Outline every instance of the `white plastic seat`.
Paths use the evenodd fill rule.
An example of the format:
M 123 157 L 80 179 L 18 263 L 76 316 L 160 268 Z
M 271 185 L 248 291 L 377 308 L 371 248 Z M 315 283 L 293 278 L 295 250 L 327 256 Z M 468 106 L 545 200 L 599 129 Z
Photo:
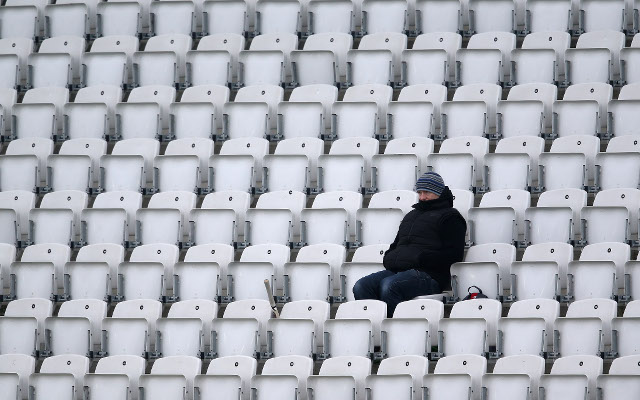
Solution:
M 316 351 L 316 346 L 322 342 L 322 329 L 324 322 L 329 318 L 329 308 L 328 303 L 317 301 L 304 301 L 298 302 L 287 303 L 283 309 L 283 314 L 281 318 L 269 320 L 267 324 L 268 345 L 267 350 L 268 354 L 277 357 L 295 355 L 311 357 Z M 298 340 L 293 340 L 294 336 Z
M 374 155 L 372 159 L 371 170 L 372 175 L 371 180 L 373 189 L 381 192 L 397 190 L 408 191 L 413 189 L 417 180 L 420 175 L 420 161 L 416 155 L 410 154 L 392 154 L 386 153 L 382 155 Z M 398 179 L 399 175 L 406 179 Z M 391 168 L 395 169 L 392 172 Z
M 546 323 L 544 319 L 536 317 L 530 318 L 519 318 L 509 317 L 500 319 L 498 326 L 499 342 L 499 350 L 500 354 L 506 357 L 516 355 L 525 355 L 540 356 L 544 355 L 551 340 L 551 336 L 546 331 Z
M 606 31 L 624 31 L 627 22 L 625 19 L 625 2 L 620 0 L 614 1 L 584 0 L 579 1 L 579 27 L 581 32 Z
M 122 98 L 122 88 L 114 86 L 102 85 L 96 85 L 94 86 L 81 88 L 77 93 L 75 99 L 75 103 L 100 103 L 100 104 L 92 104 L 85 106 L 67 106 L 70 114 L 76 114 L 74 120 L 79 122 L 83 120 L 84 115 L 81 115 L 81 110 L 86 109 L 97 115 L 101 114 L 103 110 L 101 104 L 106 105 L 107 109 L 107 119 L 109 123 L 106 129 L 105 135 L 109 137 L 113 134 L 115 123 L 115 106 Z M 72 129 L 63 130 L 63 134 L 71 138 L 80 137 L 85 137 L 87 133 L 79 132 L 79 126 L 73 126 L 77 129 Z M 89 133 L 94 133 L 98 134 L 98 128 L 96 121 L 91 120 L 95 131 Z M 67 112 L 67 108 L 65 108 L 64 112 Z
M 367 319 L 371 325 L 370 330 L 373 342 L 376 346 L 380 344 L 380 325 L 386 314 L 386 303 L 376 300 L 354 300 L 340 305 L 335 318 L 337 320 L 348 320 Z
M 111 282 L 109 288 L 109 294 L 111 294 L 116 287 L 117 273 L 117 268 L 120 263 L 124 261 L 124 256 L 125 252 L 123 246 L 115 244 L 102 243 L 100 244 L 86 245 L 81 248 L 76 256 L 76 262 L 89 263 L 106 263 L 109 268 L 109 275 L 111 278 Z
M 284 100 L 284 90 L 279 86 L 266 84 L 264 85 L 255 85 L 241 88 L 237 94 L 234 103 L 248 103 L 247 106 L 257 107 L 259 105 L 260 112 L 263 113 L 265 109 L 268 110 L 268 116 L 266 128 L 270 131 L 275 131 L 276 125 L 276 109 L 278 104 Z M 233 121 L 226 122 L 222 122 L 229 124 L 226 130 L 223 126 L 223 135 L 228 130 L 233 132 L 234 128 L 232 125 Z M 237 125 L 237 128 L 245 130 L 249 128 L 242 128 L 243 125 Z M 255 136 L 255 133 L 249 134 L 243 134 L 243 136 Z M 243 121 L 236 121 L 238 123 Z M 228 106 L 233 103 L 229 103 Z M 265 127 L 263 123 L 263 128 Z
M 131 103 L 137 103 L 144 110 L 150 113 L 149 108 L 155 108 L 156 116 L 147 115 L 145 118 L 156 118 L 156 121 L 150 126 L 154 127 L 158 125 L 158 129 L 168 129 L 170 120 L 169 115 L 170 104 L 176 101 L 176 88 L 162 85 L 151 85 L 134 88 L 130 93 L 126 104 Z M 130 134 L 134 137 L 140 137 L 141 135 L 133 130 L 138 129 L 142 129 L 146 126 L 144 124 L 140 125 L 142 121 L 138 121 L 138 124 L 133 124 L 133 121 L 130 121 L 133 125 L 129 127 L 125 125 L 125 121 L 120 121 L 121 125 L 120 130 L 116 129 L 116 136 L 122 136 L 123 133 Z M 160 116 L 161 125 L 157 118 L 158 113 Z M 132 132 L 128 132 L 131 128 Z M 149 131 L 145 130 L 143 133 Z
M 347 59 L 347 54 L 353 45 L 353 38 L 350 34 L 342 32 L 326 32 L 314 34 L 308 37 L 302 51 L 292 51 L 290 56 L 293 70 L 293 85 L 323 84 L 336 85 L 346 81 Z M 311 7 L 324 3 L 314 0 L 310 2 Z M 353 7 L 350 3 L 348 7 Z M 330 3 L 335 4 L 332 0 Z
M 516 260 L 516 251 L 515 247 L 509 244 L 499 243 L 489 243 L 485 244 L 481 244 L 469 247 L 464 260 L 465 263 L 494 263 L 498 269 L 502 283 L 508 285 L 510 265 Z M 466 287 L 462 287 L 462 291 L 466 292 Z
M 209 163 L 209 171 L 210 177 L 209 182 L 210 188 L 216 191 L 228 190 L 247 191 L 251 192 L 251 188 L 256 187 L 257 176 L 262 167 L 262 158 L 268 153 L 268 143 L 266 139 L 258 138 L 239 138 L 226 141 L 221 149 L 220 154 L 212 157 Z
M 287 81 L 286 76 L 285 67 L 287 58 L 284 52 L 280 50 L 249 50 L 240 52 L 238 60 L 239 64 L 238 81 L 238 86 L 267 85 L 273 85 L 278 86 Z
M 549 185 L 549 189 L 570 188 L 583 189 L 586 184 L 594 180 L 595 172 L 595 158 L 598 153 L 600 140 L 594 136 L 577 135 L 579 136 L 560 137 L 555 140 L 549 156 L 542 154 L 540 160 L 540 165 L 544 165 L 544 172 L 543 182 L 545 186 Z M 557 173 L 554 172 L 555 168 L 562 168 L 571 172 L 567 177 L 563 177 Z M 579 182 L 585 182 L 583 185 Z
M 322 364 L 319 375 L 309 376 L 307 383 L 309 395 L 317 399 L 329 399 L 333 398 L 342 399 L 353 398 L 354 393 L 357 400 L 363 400 L 365 395 L 365 380 L 371 371 L 371 362 L 365 358 L 356 356 L 345 356 L 341 357 L 335 357 L 325 360 Z
M 45 354 L 50 355 L 74 354 L 84 356 L 91 356 L 97 338 L 93 335 L 101 331 L 98 329 L 93 329 L 91 320 L 84 315 L 83 316 L 75 315 L 72 316 L 66 315 L 64 311 L 62 316 L 47 318 L 45 322 L 45 346 L 44 350 Z M 102 318 L 106 317 L 106 308 L 102 311 L 102 315 L 97 317 L 101 322 Z
M 159 300 L 164 294 L 163 286 L 164 276 L 164 265 L 159 262 L 123 262 L 118 267 L 118 296 L 125 300 L 146 299 L 150 299 Z
M 498 120 L 501 119 L 502 129 L 498 134 L 501 134 L 503 138 L 510 137 L 513 132 L 509 132 L 506 125 L 511 125 L 511 130 L 516 126 L 520 126 L 521 121 L 510 119 L 519 115 L 523 117 L 526 115 L 527 120 L 534 121 L 534 115 L 537 116 L 539 112 L 538 105 L 541 103 L 543 107 L 542 124 L 542 133 L 550 132 L 552 127 L 552 107 L 557 98 L 557 89 L 555 85 L 544 83 L 532 83 L 530 84 L 522 84 L 514 86 L 509 92 L 506 102 L 500 102 L 498 108 L 498 113 L 502 111 L 502 115 L 498 115 Z M 523 133 L 528 132 L 533 132 L 534 127 L 532 123 L 530 129 L 522 130 Z M 527 106 L 526 110 L 519 110 L 519 103 Z M 513 123 L 518 123 L 514 127 Z
M 367 182 L 368 169 L 370 162 L 372 156 L 378 152 L 378 140 L 371 138 L 346 138 L 336 141 L 332 146 L 329 155 L 320 155 L 318 162 L 318 185 L 323 184 L 318 189 L 325 192 L 342 191 L 349 191 L 360 192 L 361 188 L 365 186 Z
M 622 32 L 606 31 L 590 32 L 581 35 L 575 49 L 568 49 L 565 53 L 565 81 L 566 85 L 593 82 L 598 82 L 607 83 L 619 79 L 619 54 L 625 43 L 625 37 Z
M 30 108 L 34 112 L 41 112 L 45 122 L 40 124 L 28 125 L 30 124 L 23 125 L 26 129 L 31 130 L 30 127 L 47 126 L 46 130 L 53 128 L 53 133 L 56 134 L 62 130 L 62 113 L 63 107 L 69 100 L 69 91 L 66 87 L 48 86 L 37 88 L 28 89 L 22 100 L 22 104 L 25 104 L 24 108 Z M 55 124 L 53 125 L 49 122 L 51 109 L 55 111 Z M 17 124 L 15 132 L 12 132 L 12 136 L 16 136 L 17 131 L 21 130 Z M 28 132 L 30 136 L 42 136 L 42 134 L 35 134 Z M 13 108 L 14 112 L 18 106 L 17 104 Z M 33 118 L 37 116 L 33 114 L 29 116 Z M 21 123 L 34 122 L 32 121 L 24 121 Z M 41 127 L 40 130 L 45 131 Z
M 451 311 L 450 318 L 455 319 L 463 319 L 467 318 L 474 319 L 480 318 L 485 320 L 487 325 L 487 346 L 495 346 L 497 342 L 497 325 L 500 319 L 501 313 L 501 304 L 499 301 L 492 299 L 475 299 L 481 301 L 475 302 L 460 302 L 455 304 Z M 443 319 L 439 322 L 442 323 Z
M 160 396 L 182 396 L 186 399 L 193 399 L 193 383 L 195 376 L 199 374 L 201 370 L 201 359 L 190 356 L 172 356 L 162 358 L 154 362 L 150 375 L 141 375 L 139 382 L 141 397 L 150 397 L 157 398 Z
M 615 274 L 616 266 L 613 261 L 573 261 L 569 263 L 568 272 L 568 281 L 570 289 L 569 294 L 573 300 L 594 299 L 605 299 L 612 298 L 616 291 L 616 283 Z
M 79 388 L 83 386 L 84 374 L 89 372 L 89 359 L 83 356 L 71 355 L 61 355 L 47 358 L 44 362 L 39 374 L 32 374 L 29 381 L 29 392 L 34 394 L 37 393 L 50 393 L 51 398 L 59 399 L 70 398 L 80 398 L 80 392 Z
M 176 235 L 180 240 L 189 233 L 188 227 L 189 215 L 196 205 L 197 198 L 196 193 L 184 191 L 164 191 L 166 192 L 157 193 L 153 195 L 148 205 L 147 209 L 157 209 L 161 214 L 166 214 L 162 211 L 168 209 L 172 210 L 176 209 L 180 211 L 180 223 L 178 228 L 181 228 Z M 166 236 L 145 235 L 144 229 L 153 229 L 154 225 L 150 226 L 140 225 L 140 240 L 147 240 L 142 237 L 145 236 L 153 241 L 158 240 L 163 237 L 171 238 L 170 232 L 174 232 L 175 226 L 170 231 L 168 226 L 167 228 L 168 231 Z M 141 211 L 136 215 L 142 213 L 142 218 L 148 222 L 147 213 L 154 214 L 153 210 L 145 212 Z M 173 219 L 173 212 L 167 215 L 167 218 L 170 214 Z M 153 223 L 156 221 L 150 221 Z
M 30 356 L 15 354 L 0 355 L 0 370 L 3 387 L 7 392 L 8 397 L 12 395 L 12 386 L 15 386 L 15 390 L 16 392 L 14 397 L 21 398 L 21 394 L 18 392 L 27 393 L 28 391 L 28 377 L 35 372 L 35 359 Z
M 223 357 L 234 356 L 255 357 L 260 351 L 260 346 L 259 325 L 258 320 L 251 318 L 221 318 L 213 321 L 212 334 L 212 349 L 214 356 Z
M 105 192 L 116 191 L 136 191 L 140 192 L 147 187 L 151 187 L 153 174 L 153 158 L 158 155 L 160 146 L 159 142 L 154 139 L 137 138 L 117 142 L 113 150 L 111 155 L 103 156 L 101 162 L 100 189 Z
M 446 356 L 438 361 L 434 370 L 434 374 L 425 376 L 423 383 L 428 389 L 430 393 L 446 396 L 449 398 L 477 398 L 478 394 L 481 390 L 481 380 L 487 369 L 485 359 L 479 356 L 471 354 L 464 354 L 462 355 Z
M 203 202 L 202 208 L 192 210 L 190 218 L 191 231 L 190 236 L 190 241 L 196 245 L 201 244 L 216 243 L 233 244 L 244 231 L 245 215 L 250 203 L 250 194 L 246 192 L 234 191 L 220 191 L 220 192 L 209 194 Z M 211 223 L 215 223 L 219 228 L 214 231 L 208 230 Z
M 596 157 L 595 163 L 596 167 L 596 186 L 600 189 L 604 190 L 618 188 L 638 188 L 638 181 L 627 171 L 633 171 L 640 168 L 640 158 L 635 157 L 635 153 L 625 152 L 627 153 L 599 153 Z
M 113 312 L 113 316 L 103 320 L 103 329 L 106 333 L 106 341 L 103 331 L 102 351 L 103 355 L 109 356 L 118 355 L 133 355 L 146 357 L 147 353 L 155 342 L 155 335 L 151 335 L 155 330 L 156 322 L 161 316 L 162 305 L 159 301 L 150 299 L 140 299 L 136 300 L 129 300 L 118 303 Z
M 227 87 L 215 85 L 200 85 L 185 89 L 181 98 L 181 102 L 173 104 L 172 116 L 175 126 L 174 126 L 176 139 L 187 137 L 200 136 L 196 133 L 190 131 L 195 128 L 201 135 L 208 128 L 198 126 L 198 128 L 193 127 L 190 118 L 194 112 L 201 118 L 205 118 L 205 110 L 209 111 L 214 111 L 213 117 L 209 117 L 215 125 L 211 126 L 212 134 L 217 135 L 221 133 L 222 121 L 222 110 L 224 105 L 229 99 L 229 90 Z M 178 128 L 180 124 L 188 124 L 184 125 L 185 129 L 179 131 Z M 188 103 L 196 103 L 191 110 Z M 208 107 L 209 102 L 213 108 Z M 189 130 L 186 129 L 189 125 Z
M 461 30 L 461 25 L 462 3 L 456 0 L 442 1 L 420 0 L 415 2 L 415 25 L 417 33 L 446 32 L 451 32 L 456 33 Z
M 146 361 L 139 356 L 120 355 L 105 357 L 99 360 L 94 374 L 85 374 L 85 385 L 89 387 L 92 400 L 98 393 L 95 393 L 93 385 L 99 385 L 101 380 L 105 380 L 105 383 L 108 383 L 107 388 L 101 385 L 99 393 L 103 394 L 110 394 L 109 389 L 116 389 L 118 394 L 124 389 L 130 398 L 136 399 L 138 392 L 137 390 L 139 377 L 144 374 Z M 119 386 L 121 381 L 124 387 Z M 115 377 L 110 380 L 109 377 Z
M 515 30 L 516 26 L 515 16 L 516 12 L 516 7 L 515 2 L 510 0 L 497 2 L 481 0 L 470 0 L 468 12 L 469 14 L 469 33 L 498 32 L 511 32 Z
M 608 400 L 617 398 L 628 394 L 632 396 L 636 396 L 640 393 L 640 389 L 637 384 L 635 377 L 630 374 L 626 374 L 624 375 L 601 375 L 597 377 L 596 385 L 598 393 L 601 393 L 602 398 Z
M 358 210 L 356 214 L 356 242 L 360 245 L 367 246 L 365 245 L 392 243 L 396 231 L 405 214 L 403 210 L 395 208 L 382 208 L 378 209 L 370 208 Z M 384 230 L 380 231 L 381 227 Z
M 467 48 L 460 49 L 456 53 L 456 81 L 457 85 L 468 85 L 477 83 L 494 84 L 500 85 L 503 82 L 509 82 L 509 78 L 511 61 L 511 51 L 516 48 L 515 43 L 516 39 L 514 34 L 505 32 L 487 31 L 473 35 Z
M 440 107 L 443 102 L 447 100 L 447 91 L 446 86 L 430 84 L 421 84 L 417 85 L 405 86 L 400 92 L 398 97 L 398 101 L 413 101 L 428 102 L 433 105 L 434 127 L 436 130 L 440 129 Z
M 91 52 L 84 55 L 82 65 L 82 86 L 89 86 L 110 85 L 126 87 L 133 82 L 133 68 L 132 64 L 133 58 L 133 54 L 139 50 L 139 42 L 138 38 L 134 36 L 118 35 L 110 36 L 100 37 L 95 40 L 91 48 Z M 128 4 L 122 5 L 122 2 L 117 2 L 117 5 L 111 7 L 129 6 Z
M 96 8 L 96 36 L 111 36 L 118 35 L 137 36 L 146 32 L 142 27 L 142 6 L 139 4 L 130 4 L 130 2 L 115 2 L 108 4 L 100 2 Z
M 357 50 L 350 50 L 347 54 L 347 85 L 374 84 L 388 85 L 400 82 L 401 78 L 401 55 L 403 50 L 407 48 L 407 36 L 401 33 L 380 31 L 381 32 L 371 34 L 364 36 Z
M 283 356 L 267 360 L 262 374 L 254 376 L 251 381 L 251 388 L 252 396 L 260 396 L 260 398 L 271 400 L 280 399 L 297 398 L 307 398 L 301 394 L 306 393 L 306 386 L 308 377 L 312 375 L 313 367 L 313 362 L 311 358 L 293 355 L 291 356 Z
M 111 275 L 109 263 L 103 262 L 87 262 L 78 261 L 66 263 L 64 270 L 64 298 L 73 300 L 96 299 L 108 301 L 116 284 L 116 274 Z
M 25 249 L 21 258 L 21 262 L 52 263 L 55 270 L 55 289 L 54 293 L 57 293 L 57 289 L 63 288 L 63 276 L 65 263 L 70 262 L 71 250 L 68 246 L 52 243 L 44 243 L 29 246 Z
M 212 261 L 190 262 L 180 262 L 175 264 L 173 277 L 174 297 L 182 301 L 195 300 L 199 299 L 217 301 L 218 297 L 221 293 L 221 282 L 223 278 L 221 271 L 221 266 L 217 263 Z
M 602 332 L 601 345 L 603 350 L 609 351 L 612 343 L 612 338 L 611 329 L 612 321 L 617 315 L 616 301 L 609 299 L 586 299 L 571 303 L 566 314 L 566 318 L 572 318 L 576 319 L 581 318 L 589 318 L 596 317 L 600 319 L 602 323 Z
M 186 52 L 186 65 L 185 86 L 212 85 L 226 85 L 232 82 L 232 58 L 228 51 L 221 50 L 198 50 Z
M 343 102 L 375 102 L 378 107 L 378 124 L 381 129 L 386 129 L 386 118 L 382 117 L 387 114 L 388 103 L 391 102 L 393 91 L 391 87 L 378 84 L 362 84 L 354 86 L 348 88 L 343 98 Z
M 616 284 L 619 289 L 624 288 L 624 264 L 630 260 L 630 249 L 628 245 L 624 243 L 598 243 L 585 246 L 580 255 L 580 261 L 613 261 L 616 266 Z
M 0 40 L 0 69 L 3 73 L 3 78 L 0 82 L 1 87 L 9 89 L 18 89 L 27 78 L 27 60 L 33 49 L 33 39 L 14 37 L 12 38 L 5 38 Z
M 4 339 L 3 347 L 10 346 L 8 351 L 3 351 L 4 354 L 8 353 L 25 354 L 33 355 L 29 352 L 25 352 L 19 349 L 30 349 L 26 346 L 31 346 L 31 349 L 42 349 L 44 344 L 44 325 L 46 318 L 51 317 L 53 310 L 53 303 L 45 298 L 37 298 L 37 296 L 30 296 L 30 298 L 20 299 L 15 299 L 9 302 L 4 317 L 5 328 L 13 323 L 17 329 L 22 329 L 26 327 L 30 327 L 31 332 L 19 334 L 14 337 L 10 337 L 13 335 L 4 335 Z M 29 338 L 25 341 L 23 337 Z
M 627 207 L 613 206 L 595 206 L 591 207 L 584 207 L 581 212 L 582 229 L 581 238 L 589 244 L 604 242 L 620 242 L 625 243 L 629 238 L 629 213 Z M 609 227 L 605 232 L 601 231 L 602 223 Z
M 101 156 L 107 153 L 107 145 L 105 141 L 101 139 L 71 139 L 64 142 L 59 151 L 58 156 L 89 157 L 90 161 L 91 175 L 89 176 L 88 187 L 92 188 L 97 186 L 99 171 L 99 161 Z M 71 162 L 71 167 L 75 161 L 86 168 L 86 161 L 79 158 L 74 159 L 61 157 L 64 162 Z M 74 177 L 60 177 L 60 171 L 52 171 L 51 179 L 63 179 L 67 182 Z M 53 167 L 49 161 L 55 156 L 50 156 L 48 160 L 48 168 Z M 77 187 L 80 190 L 85 189 L 80 186 Z M 81 177 L 76 178 L 82 183 Z M 66 189 L 71 189 L 71 186 Z
M 288 102 L 282 102 L 278 104 L 277 127 L 277 132 L 278 136 L 284 136 L 285 139 L 303 137 L 321 137 L 330 126 L 330 121 L 331 109 L 338 97 L 338 91 L 337 87 L 325 84 L 314 84 L 297 87 L 292 92 Z M 305 120 L 309 119 L 308 126 L 300 126 L 299 121 Z M 283 144 L 282 147 L 288 147 Z
M 361 30 L 363 35 L 373 34 L 381 32 L 396 32 L 403 33 L 407 28 L 408 10 L 408 6 L 407 2 L 403 0 L 399 0 L 388 2 L 373 0 L 366 0 L 362 2 L 362 23 Z
M 380 323 L 386 313 L 386 305 L 378 301 L 364 300 L 345 303 L 342 305 L 343 309 L 336 315 L 336 319 L 326 321 L 324 325 L 324 344 L 323 349 L 324 353 L 330 356 L 366 356 L 372 352 L 374 343 L 375 330 L 378 329 L 378 341 L 379 335 Z M 366 311 L 371 306 L 372 310 Z
M 0 32 L 0 37 L 5 38 L 12 37 L 34 39 L 40 36 L 40 25 L 38 24 L 39 12 L 38 8 L 33 5 L 21 4 L 15 4 L 10 7 L 4 8 L 0 12 L 0 17 L 3 22 L 3 26 Z M 44 24 L 43 20 L 42 27 Z
M 132 62 L 133 72 L 133 83 L 134 87 L 156 85 L 174 86 L 179 84 L 184 81 L 185 73 L 185 64 L 186 54 L 191 48 L 191 37 L 179 34 L 166 34 L 150 38 L 144 52 L 137 52 L 133 54 Z
M 533 244 L 526 249 L 522 261 L 525 262 L 555 262 L 558 267 L 558 272 L 560 283 L 560 287 L 565 288 L 567 284 L 566 277 L 568 265 L 573 259 L 573 251 L 571 245 L 566 243 L 557 243 L 549 242 L 545 243 Z
M 178 0 L 169 2 L 155 3 L 151 2 L 149 6 L 149 14 L 150 18 L 149 31 L 152 36 L 168 34 L 182 34 L 190 36 L 195 30 L 195 6 L 193 2 L 189 1 L 182 1 Z
M 8 190 L 0 192 L 0 203 L 2 203 L 4 208 L 0 213 L 4 222 L 0 237 L 0 243 L 6 243 L 15 246 L 24 240 L 29 230 L 28 216 L 31 209 L 35 207 L 35 193 L 19 190 Z M 0 167 L 3 165 L 0 157 Z M 11 253 L 5 253 L 8 255 Z
M 495 130 L 496 124 L 495 114 L 497 105 L 501 97 L 501 90 L 499 86 L 492 84 L 479 83 L 461 87 L 457 89 L 452 102 L 444 102 L 441 107 L 441 116 L 444 125 L 441 131 L 440 138 L 454 138 L 468 136 L 484 136 L 489 134 Z M 463 114 L 465 121 L 459 121 Z
M 555 31 L 566 32 L 572 30 L 573 26 L 572 9 L 572 3 L 568 0 L 564 0 L 549 2 L 541 0 L 529 0 L 526 4 L 527 22 L 526 26 L 528 31 L 533 33 L 540 32 L 548 32 Z
M 470 229 L 470 235 L 471 241 L 475 244 L 492 243 L 510 243 L 524 234 L 524 213 L 526 208 L 530 206 L 530 198 L 529 193 L 523 190 L 507 189 L 491 192 L 484 195 L 479 207 L 470 209 L 469 211 Z
M 410 399 L 414 397 L 420 397 L 423 376 L 428 372 L 428 361 L 426 358 L 417 356 L 397 356 L 381 361 L 381 367 L 376 375 L 371 375 L 365 379 L 365 389 L 369 398 L 374 399 L 379 399 L 388 398 L 390 395 L 400 399 Z
M 300 30 L 302 8 L 300 2 L 293 0 L 289 0 L 284 2 L 280 2 L 271 0 L 260 0 L 255 3 L 255 11 L 256 15 L 254 32 L 256 35 L 281 32 L 295 34 Z
M 183 356 L 200 357 L 202 351 L 203 339 L 203 321 L 199 318 L 180 317 L 182 318 L 161 318 L 156 321 L 156 341 L 155 354 L 164 358 L 166 357 Z
M 84 37 L 89 34 L 89 10 L 87 5 L 83 3 L 70 3 L 65 3 L 49 4 L 44 7 L 45 28 L 44 32 L 46 37 L 67 36 L 71 36 Z
M 185 229 L 182 223 L 182 212 L 176 208 L 162 208 L 158 209 L 146 208 L 141 208 L 136 213 L 136 242 L 143 245 L 152 244 L 166 244 L 178 246 L 183 240 L 183 232 Z
M 0 188 L 4 191 L 36 192 L 38 187 L 42 187 L 40 176 L 39 161 L 37 156 L 32 154 L 25 154 L 21 155 L 6 155 L 0 158 L 0 171 L 3 183 Z M 26 229 L 26 224 L 23 229 Z
M 490 191 L 506 189 L 518 189 L 527 190 L 531 185 L 533 168 L 530 155 L 523 153 L 500 153 L 496 152 L 485 156 L 484 162 L 485 166 L 484 175 L 484 189 Z
M 245 39 L 242 35 L 234 33 L 221 33 L 223 32 L 209 35 L 202 38 L 199 43 L 197 50 L 200 51 L 223 51 L 228 52 L 231 58 L 231 74 L 232 82 L 236 81 L 238 77 L 238 56 L 240 52 L 245 49 Z M 224 55 L 221 52 L 220 55 Z
M 178 262 L 179 254 L 179 249 L 175 246 L 168 244 L 150 244 L 136 247 L 131 254 L 130 258 L 130 262 L 160 262 L 164 268 L 164 287 L 171 289 L 173 285 L 173 271 L 174 265 Z
M 28 241 L 33 244 L 50 243 L 55 243 L 70 246 L 75 238 L 74 229 L 74 213 L 72 209 L 66 208 L 51 208 L 49 209 L 41 208 L 39 209 L 32 209 L 29 215 L 29 224 L 30 228 Z
M 248 14 L 247 5 L 242 1 L 219 2 L 211 1 L 202 4 L 202 30 L 204 36 L 220 33 L 232 33 L 242 35 L 248 30 Z
M 275 244 L 261 244 L 257 245 L 248 246 L 243 252 L 240 259 L 241 262 L 258 262 L 271 263 L 273 266 L 274 276 L 278 284 L 274 288 L 282 289 L 282 274 L 284 269 L 284 265 L 289 262 L 290 258 L 289 250 L 286 246 Z
M 215 349 L 214 356 L 223 357 L 229 355 L 244 355 L 252 357 L 256 355 L 260 352 L 262 347 L 266 346 L 266 323 L 273 314 L 268 301 L 257 299 L 235 300 L 226 307 L 223 318 L 213 320 L 212 348 Z
M 447 186 L 453 189 L 473 190 L 480 175 L 480 171 L 484 168 L 483 163 L 484 155 L 488 153 L 488 139 L 480 137 L 459 137 L 455 138 L 446 139 L 441 146 L 439 153 L 430 155 L 428 159 L 429 167 L 435 172 L 439 173 L 447 183 Z
M 511 70 L 511 82 L 515 84 L 538 83 L 542 83 L 553 84 L 563 79 L 565 75 L 565 67 L 564 63 L 565 55 L 565 51 L 570 48 L 570 34 L 565 31 L 537 31 L 526 36 L 521 49 L 514 49 L 511 55 L 512 59 Z M 542 8 L 544 4 L 542 1 L 535 1 L 532 6 Z M 552 2 L 562 6 L 564 0 Z M 536 20 L 535 25 L 540 24 Z
M 530 355 L 515 355 L 501 358 L 497 360 L 493 370 L 493 375 L 485 374 L 483 378 L 483 387 L 486 387 L 490 396 L 494 396 L 500 394 L 494 390 L 500 389 L 503 375 L 506 381 L 511 381 L 518 385 L 522 382 L 522 377 L 526 375 L 526 388 L 528 388 L 529 396 L 534 396 L 531 398 L 536 398 L 538 391 L 540 377 L 544 374 L 545 368 L 544 358 Z M 526 395 L 521 390 L 520 395 Z M 494 389 L 493 395 L 490 393 Z M 495 378 L 490 378 L 495 375 Z
M 102 193 L 97 196 L 92 208 L 83 210 L 81 216 L 82 241 L 88 244 L 99 243 L 112 243 L 121 244 L 121 241 L 128 242 L 130 236 L 135 234 L 135 216 L 138 209 L 142 207 L 142 196 L 140 193 L 131 191 L 114 191 L 112 192 Z M 110 220 L 113 216 L 116 219 Z
M 563 357 L 555 361 L 550 375 L 542 375 L 540 385 L 543 389 L 545 398 L 549 399 L 562 398 L 583 398 L 594 399 L 596 378 L 603 373 L 602 361 L 599 357 L 588 355 L 578 355 L 574 356 Z
M 194 393 L 198 393 L 203 398 L 214 395 L 229 396 L 240 396 L 240 399 L 248 399 L 249 395 L 249 384 L 252 377 L 256 374 L 257 360 L 244 356 L 228 356 L 212 360 L 208 367 L 206 375 L 199 375 L 194 378 Z
M 35 104 L 28 104 L 20 103 L 13 106 L 11 119 L 11 137 L 19 139 L 22 138 L 43 138 L 50 139 L 53 135 L 57 133 L 56 122 L 56 117 L 55 106 L 49 103 Z M 35 120 L 30 119 L 35 117 Z
M 552 351 L 554 323 L 560 314 L 560 305 L 557 301 L 550 299 L 537 298 L 537 299 L 520 300 L 513 303 L 513 307 L 509 309 L 508 317 L 517 320 L 524 320 L 528 318 L 536 319 L 543 318 L 546 324 L 544 328 L 545 332 L 544 342 L 547 346 L 542 350 L 547 351 Z M 533 328 L 531 332 L 536 332 L 536 322 L 530 322 L 529 325 Z

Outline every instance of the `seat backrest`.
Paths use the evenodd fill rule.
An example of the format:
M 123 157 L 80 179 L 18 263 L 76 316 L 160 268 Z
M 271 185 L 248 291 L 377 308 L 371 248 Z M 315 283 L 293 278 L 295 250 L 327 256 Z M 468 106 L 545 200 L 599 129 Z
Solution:
M 485 358 L 477 355 L 466 354 L 462 355 L 453 355 L 444 357 L 438 360 L 435 367 L 434 374 L 467 374 L 471 376 L 472 386 L 473 390 L 475 391 L 479 390 L 481 378 L 486 372 L 487 367 Z
M 552 242 L 550 243 L 541 243 L 532 245 L 527 248 L 522 258 L 522 261 L 552 261 L 558 264 L 560 283 L 562 288 L 566 288 L 567 282 L 566 275 L 569 262 L 573 261 L 573 247 L 567 243 L 560 243 Z

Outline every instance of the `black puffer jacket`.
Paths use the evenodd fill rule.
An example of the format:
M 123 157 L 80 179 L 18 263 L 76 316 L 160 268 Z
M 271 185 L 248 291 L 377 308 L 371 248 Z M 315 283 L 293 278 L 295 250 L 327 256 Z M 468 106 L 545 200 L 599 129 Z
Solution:
M 453 207 L 453 197 L 450 189 L 446 186 L 444 191 L 438 199 L 418 202 L 413 208 L 402 220 L 396 238 L 384 256 L 384 265 L 386 269 L 397 272 L 412 269 L 422 270 L 427 273 L 438 282 L 442 290 L 450 288 L 450 267 L 453 263 L 462 261 L 464 252 L 466 226 L 466 222 L 459 212 Z

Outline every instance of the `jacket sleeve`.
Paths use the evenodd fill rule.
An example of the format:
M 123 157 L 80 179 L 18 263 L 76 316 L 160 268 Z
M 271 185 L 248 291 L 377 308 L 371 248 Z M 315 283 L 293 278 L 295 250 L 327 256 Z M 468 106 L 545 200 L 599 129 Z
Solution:
M 424 250 L 420 257 L 420 262 L 421 266 L 436 265 L 450 265 L 463 260 L 465 243 L 466 223 L 464 219 L 459 215 L 451 215 L 443 220 L 440 231 L 443 246 L 439 251 L 429 250 Z

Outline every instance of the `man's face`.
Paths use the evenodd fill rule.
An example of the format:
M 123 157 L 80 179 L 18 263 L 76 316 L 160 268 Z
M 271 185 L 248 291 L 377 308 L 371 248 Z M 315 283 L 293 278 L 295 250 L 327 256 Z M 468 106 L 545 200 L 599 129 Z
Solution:
M 419 196 L 419 201 L 428 201 L 437 199 L 441 196 L 439 196 L 431 192 L 425 191 L 420 191 L 418 192 Z

